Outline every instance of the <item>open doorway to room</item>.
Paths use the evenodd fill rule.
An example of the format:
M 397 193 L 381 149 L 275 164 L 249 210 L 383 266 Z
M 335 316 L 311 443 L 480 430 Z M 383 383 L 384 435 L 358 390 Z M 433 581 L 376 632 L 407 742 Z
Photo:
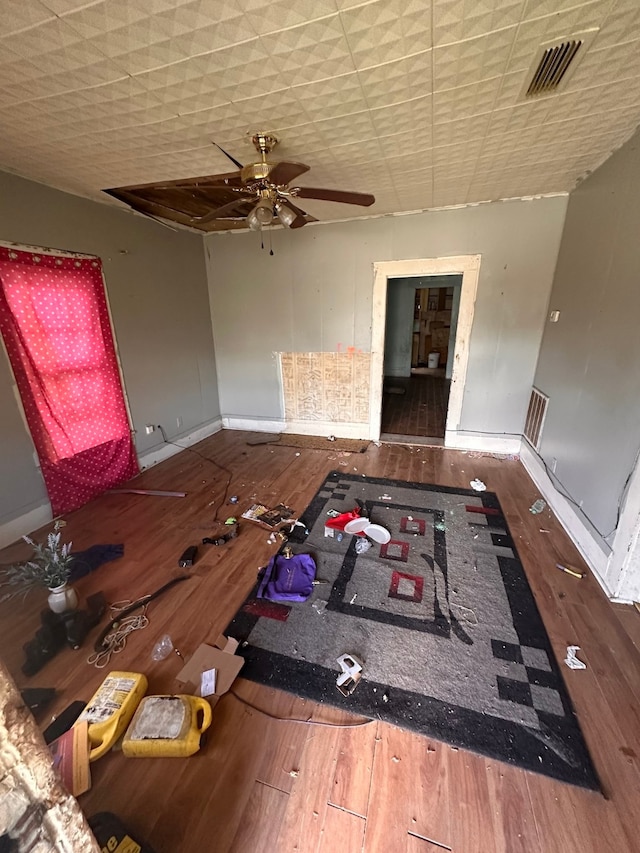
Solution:
M 381 431 L 384 436 L 406 436 L 419 437 L 434 443 L 444 443 L 446 421 L 462 281 L 462 274 L 388 278 L 387 286 L 384 361 L 384 374 Z
M 442 445 L 449 447 L 458 446 L 475 305 L 481 259 L 479 254 L 446 257 L 375 262 L 372 311 L 369 434 L 371 439 Z M 410 389 L 422 387 L 412 379 L 422 376 L 441 378 L 446 397 L 421 398 L 395 390 L 404 384 Z M 423 416 L 430 409 L 440 409 L 438 426 L 428 422 Z M 398 432 L 384 432 L 383 423 L 383 398 L 387 402 L 384 425 Z M 400 294 L 387 301 L 388 292 L 392 293 L 397 286 Z M 390 425 L 394 411 L 406 410 Z M 437 359 L 437 367 L 429 367 L 429 354 L 432 354 L 432 366 Z M 397 402 L 393 398 L 405 398 L 405 402 Z

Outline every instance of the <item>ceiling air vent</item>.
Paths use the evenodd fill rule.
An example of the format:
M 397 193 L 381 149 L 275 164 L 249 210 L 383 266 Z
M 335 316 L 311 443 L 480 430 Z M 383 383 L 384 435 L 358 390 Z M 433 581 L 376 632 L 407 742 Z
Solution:
M 535 55 L 531 73 L 526 79 L 522 94 L 523 98 L 528 98 L 555 93 L 564 86 L 583 56 L 587 48 L 597 33 L 597 28 L 586 32 L 577 34 L 563 40 L 541 45 Z

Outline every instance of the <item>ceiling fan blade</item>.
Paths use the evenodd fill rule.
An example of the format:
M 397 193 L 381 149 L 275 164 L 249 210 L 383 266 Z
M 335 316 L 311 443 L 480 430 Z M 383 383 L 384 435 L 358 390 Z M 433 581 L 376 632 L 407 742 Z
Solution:
M 293 162 L 282 161 L 275 164 L 269 173 L 268 178 L 269 182 L 280 186 L 286 185 L 293 180 L 310 169 L 309 165 Z
M 300 198 L 313 199 L 365 206 L 371 206 L 375 201 L 375 196 L 368 194 L 346 191 L 319 188 L 301 187 L 291 188 L 292 196 Z
M 191 221 L 200 224 L 205 224 L 216 219 L 223 217 L 237 209 L 238 205 L 245 201 L 253 201 L 253 197 L 246 196 L 243 198 L 238 198 L 229 203 L 210 212 L 202 216 L 196 217 L 191 217 Z
M 232 162 L 241 170 L 244 165 L 237 160 L 220 146 L 219 144 L 214 141 L 213 144 Z
M 307 223 L 306 217 L 307 215 L 305 211 L 295 205 L 288 199 L 281 198 L 281 204 L 287 207 L 295 213 L 296 213 L 296 219 L 290 224 L 289 228 L 293 229 L 302 227 Z

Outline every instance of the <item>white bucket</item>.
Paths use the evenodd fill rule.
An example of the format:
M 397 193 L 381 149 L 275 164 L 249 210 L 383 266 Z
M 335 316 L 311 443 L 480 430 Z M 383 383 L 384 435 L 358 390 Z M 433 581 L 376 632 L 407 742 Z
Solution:
M 432 352 L 428 354 L 428 368 L 438 368 L 440 356 L 439 352 Z

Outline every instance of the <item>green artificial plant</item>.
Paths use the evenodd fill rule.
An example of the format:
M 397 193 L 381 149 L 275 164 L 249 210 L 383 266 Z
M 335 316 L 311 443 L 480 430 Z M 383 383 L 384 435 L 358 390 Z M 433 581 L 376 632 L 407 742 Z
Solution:
M 25 595 L 35 587 L 45 587 L 49 589 L 54 589 L 66 583 L 70 575 L 73 558 L 70 553 L 72 542 L 61 544 L 60 522 L 56 521 L 54 525 L 54 530 L 48 534 L 46 543 L 37 543 L 27 536 L 23 536 L 24 541 L 33 547 L 34 551 L 31 559 L 26 562 L 14 564 L 1 568 L 0 573 L 5 577 L 0 587 L 16 587 L 5 594 L 1 600 L 7 600 L 21 594 Z

